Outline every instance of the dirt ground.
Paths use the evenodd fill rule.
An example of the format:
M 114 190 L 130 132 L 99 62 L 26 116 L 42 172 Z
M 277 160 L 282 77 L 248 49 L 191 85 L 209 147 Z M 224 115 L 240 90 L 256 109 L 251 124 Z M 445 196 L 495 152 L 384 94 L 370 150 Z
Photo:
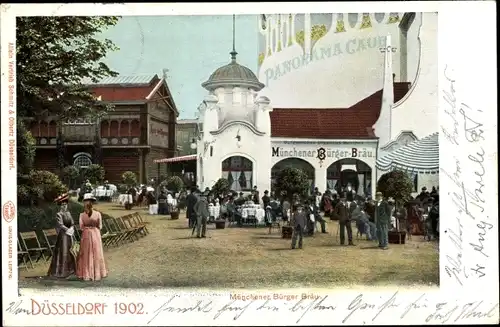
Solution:
M 109 287 L 136 288 L 150 287 L 217 288 L 251 288 L 334 287 L 354 285 L 380 286 L 385 285 L 435 285 L 439 283 L 439 256 L 437 243 L 424 242 L 422 236 L 415 236 L 404 245 L 390 245 L 389 250 L 379 250 L 376 243 L 354 237 L 355 247 L 340 246 L 337 234 L 337 223 L 327 219 L 327 234 L 320 234 L 304 239 L 304 250 L 290 250 L 290 240 L 282 240 L 280 231 L 274 230 L 270 236 L 267 228 L 237 227 L 216 230 L 214 225 L 209 225 L 206 239 L 193 238 L 184 215 L 178 220 L 170 220 L 163 216 L 150 216 L 145 209 L 137 209 L 149 223 L 148 228 L 151 233 L 135 242 L 105 250 L 105 258 L 109 271 L 109 276 L 101 282 L 82 282 L 74 280 L 53 281 L 41 278 L 47 270 L 49 263 L 41 263 L 31 270 L 20 269 L 19 287 Z M 115 217 L 132 213 L 115 204 L 98 204 L 96 209 Z

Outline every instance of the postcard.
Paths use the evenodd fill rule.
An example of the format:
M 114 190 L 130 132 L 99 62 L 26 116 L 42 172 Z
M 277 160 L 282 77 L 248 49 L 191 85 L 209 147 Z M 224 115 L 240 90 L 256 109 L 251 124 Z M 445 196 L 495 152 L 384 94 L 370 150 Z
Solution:
M 496 40 L 495 5 L 491 2 L 403 2 L 223 3 L 1 4 L 2 293 L 4 326 L 53 326 L 334 325 L 490 324 L 499 323 Z

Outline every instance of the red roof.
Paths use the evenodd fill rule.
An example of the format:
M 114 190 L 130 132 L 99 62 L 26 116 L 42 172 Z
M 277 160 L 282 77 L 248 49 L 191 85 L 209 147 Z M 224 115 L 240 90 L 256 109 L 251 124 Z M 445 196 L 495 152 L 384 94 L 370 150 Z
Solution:
M 270 114 L 271 120 L 271 137 L 311 138 L 334 139 L 350 139 L 375 138 L 372 127 L 376 122 L 380 114 L 382 95 L 382 89 L 355 104 L 349 108 L 327 108 L 323 109 L 313 108 L 309 109 L 297 108 L 274 108 Z M 394 83 L 394 102 L 401 100 L 408 92 L 410 83 Z
M 154 87 L 155 86 L 139 87 L 100 87 L 92 88 L 92 92 L 97 96 L 102 96 L 101 100 L 104 101 L 146 101 L 146 97 L 150 94 Z

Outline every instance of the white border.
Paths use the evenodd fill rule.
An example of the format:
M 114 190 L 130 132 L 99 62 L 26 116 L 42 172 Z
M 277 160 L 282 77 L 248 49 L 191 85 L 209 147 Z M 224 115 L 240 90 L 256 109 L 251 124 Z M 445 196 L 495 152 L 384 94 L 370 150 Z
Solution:
M 440 182 L 441 206 L 441 285 L 439 290 L 421 288 L 408 290 L 357 288 L 328 291 L 331 295 L 323 301 L 322 306 L 336 306 L 335 310 L 313 306 L 292 312 L 285 302 L 276 301 L 272 303 L 279 311 L 257 309 L 264 301 L 233 303 L 243 308 L 236 312 L 225 312 L 215 319 L 216 313 L 230 302 L 227 291 L 221 290 L 216 294 L 204 290 L 188 293 L 154 290 L 134 291 L 133 295 L 124 290 L 101 289 L 97 292 L 89 289 L 78 291 L 59 290 L 42 291 L 22 289 L 23 297 L 18 299 L 17 280 L 17 268 L 8 276 L 9 228 L 13 236 L 17 234 L 16 220 L 9 223 L 2 219 L 2 293 L 4 325 L 38 326 L 43 325 L 145 325 L 153 318 L 153 312 L 174 296 L 171 306 L 182 307 L 194 307 L 199 300 L 206 304 L 212 300 L 210 313 L 196 308 L 183 313 L 162 311 L 151 325 L 211 325 L 364 324 L 377 324 L 498 323 L 498 264 L 496 143 L 497 129 L 496 85 L 495 6 L 493 2 L 439 2 L 287 3 L 282 3 L 116 4 L 2 4 L 1 12 L 2 94 L 1 102 L 2 108 L 2 206 L 8 201 L 16 202 L 16 175 L 14 170 L 9 170 L 9 140 L 15 140 L 15 135 L 9 135 L 8 86 L 8 42 L 15 42 L 15 17 L 19 15 L 159 15 L 257 14 L 281 12 L 284 7 L 289 12 L 359 12 L 361 7 L 365 12 L 439 12 L 440 125 L 448 131 L 453 128 L 453 120 L 443 112 L 451 108 L 443 97 L 450 86 L 444 75 L 445 68 L 453 72 L 459 145 L 452 146 L 440 133 L 441 178 Z M 20 305 L 16 309 L 31 310 L 33 300 L 39 303 L 74 303 L 107 302 L 106 315 L 27 315 L 21 311 L 16 314 L 5 311 L 11 301 Z M 483 139 L 475 143 L 467 142 L 463 133 L 464 120 L 459 110 L 461 102 L 476 110 L 470 117 L 481 124 Z M 140 315 L 112 315 L 113 305 L 117 301 L 143 303 L 148 314 Z M 483 186 L 477 184 L 479 165 L 467 159 L 481 148 L 485 150 Z M 449 277 L 445 269 L 460 254 L 461 286 L 454 277 Z M 493 227 L 485 230 L 482 243 L 488 258 L 471 248 L 470 243 L 477 243 L 480 230 L 487 223 Z M 445 171 L 454 173 L 457 159 L 461 165 L 460 179 L 464 188 L 457 188 L 455 181 L 443 176 Z M 469 216 L 465 211 L 458 212 L 456 203 L 464 190 L 468 191 Z M 458 234 L 459 226 L 457 216 L 463 231 L 461 246 L 456 246 L 442 232 Z M 476 278 L 470 267 L 483 266 L 484 277 Z M 474 202 L 474 195 L 481 197 L 482 214 Z M 327 290 L 303 290 L 323 296 Z M 12 256 L 16 258 L 16 247 L 13 245 Z M 293 294 L 301 294 L 302 290 L 292 290 Z M 463 271 L 467 272 L 468 278 L 463 277 Z M 482 194 L 474 191 L 481 188 Z

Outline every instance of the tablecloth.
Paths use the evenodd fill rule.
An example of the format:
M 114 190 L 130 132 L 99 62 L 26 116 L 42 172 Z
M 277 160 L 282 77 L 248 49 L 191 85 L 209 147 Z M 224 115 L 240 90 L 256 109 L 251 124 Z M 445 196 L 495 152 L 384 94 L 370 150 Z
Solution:
M 150 205 L 149 206 L 149 214 L 152 215 L 157 215 L 158 213 L 158 204 L 152 204 Z
M 260 208 L 242 208 L 241 212 L 242 216 L 243 219 L 247 219 L 250 216 L 254 216 L 260 224 L 264 222 L 265 213 L 264 209 Z
M 209 212 L 210 216 L 215 218 L 219 218 L 220 214 L 220 206 L 209 206 Z
M 120 203 L 120 205 L 123 205 L 127 202 L 132 203 L 133 201 L 132 195 L 128 194 L 120 194 L 118 197 L 118 203 Z

